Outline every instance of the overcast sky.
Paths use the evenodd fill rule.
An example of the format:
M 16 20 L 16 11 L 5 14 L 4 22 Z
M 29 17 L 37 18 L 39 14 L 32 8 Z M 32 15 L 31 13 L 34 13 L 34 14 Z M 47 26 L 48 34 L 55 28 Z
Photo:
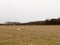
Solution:
M 56 18 L 60 17 L 60 0 L 0 0 L 0 22 L 12 21 L 25 22 L 34 21 L 37 20 L 35 21 L 39 20 L 43 20 L 52 18 Z

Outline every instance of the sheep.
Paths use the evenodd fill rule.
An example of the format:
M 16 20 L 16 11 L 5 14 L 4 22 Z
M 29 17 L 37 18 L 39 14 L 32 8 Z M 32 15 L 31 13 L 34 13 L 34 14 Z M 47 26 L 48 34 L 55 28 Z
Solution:
M 18 31 L 22 29 L 18 28 L 17 28 Z
M 20 30 L 24 30 L 26 28 L 24 27 L 20 28 L 17 28 L 18 32 Z
M 24 28 L 26 27 L 22 27 L 22 30 L 26 29 Z

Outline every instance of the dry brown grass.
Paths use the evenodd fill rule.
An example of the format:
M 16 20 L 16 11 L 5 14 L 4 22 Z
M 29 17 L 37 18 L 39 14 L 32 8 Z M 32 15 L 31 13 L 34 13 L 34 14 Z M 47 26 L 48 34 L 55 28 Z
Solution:
M 60 26 L 56 25 L 56 26 L 51 25 L 53 26 L 34 26 L 36 25 L 32 26 L 33 25 L 29 26 L 25 26 L 24 27 L 26 28 L 22 29 L 22 28 L 23 26 L 6 26 L 0 26 L 0 45 L 60 45 Z M 17 28 L 21 28 L 21 30 L 18 31 Z

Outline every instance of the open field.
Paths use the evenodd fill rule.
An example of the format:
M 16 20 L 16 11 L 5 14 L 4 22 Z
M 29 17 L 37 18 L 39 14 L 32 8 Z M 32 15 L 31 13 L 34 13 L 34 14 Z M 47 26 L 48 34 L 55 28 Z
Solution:
M 0 26 L 0 45 L 60 45 L 60 26 L 56 25 L 56 26 L 51 25 L 53 26 L 43 26 L 45 25 L 41 26 L 29 25 L 31 26 L 24 26 L 24 29 L 22 28 L 23 26 Z M 20 30 L 17 30 L 17 28 L 20 28 Z

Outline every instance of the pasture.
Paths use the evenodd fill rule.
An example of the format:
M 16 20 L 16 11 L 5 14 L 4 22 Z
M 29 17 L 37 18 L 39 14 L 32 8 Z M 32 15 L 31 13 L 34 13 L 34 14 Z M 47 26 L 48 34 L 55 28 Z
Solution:
M 60 26 L 56 25 L 57 26 L 51 25 L 52 26 L 47 25 L 49 26 L 44 25 L 38 26 L 34 25 L 30 25 L 30 26 L 27 25 L 25 26 L 0 26 L 0 45 L 60 45 Z M 16 29 L 20 28 L 20 30 L 18 30 Z M 23 27 L 25 28 L 23 29 L 22 27 Z

